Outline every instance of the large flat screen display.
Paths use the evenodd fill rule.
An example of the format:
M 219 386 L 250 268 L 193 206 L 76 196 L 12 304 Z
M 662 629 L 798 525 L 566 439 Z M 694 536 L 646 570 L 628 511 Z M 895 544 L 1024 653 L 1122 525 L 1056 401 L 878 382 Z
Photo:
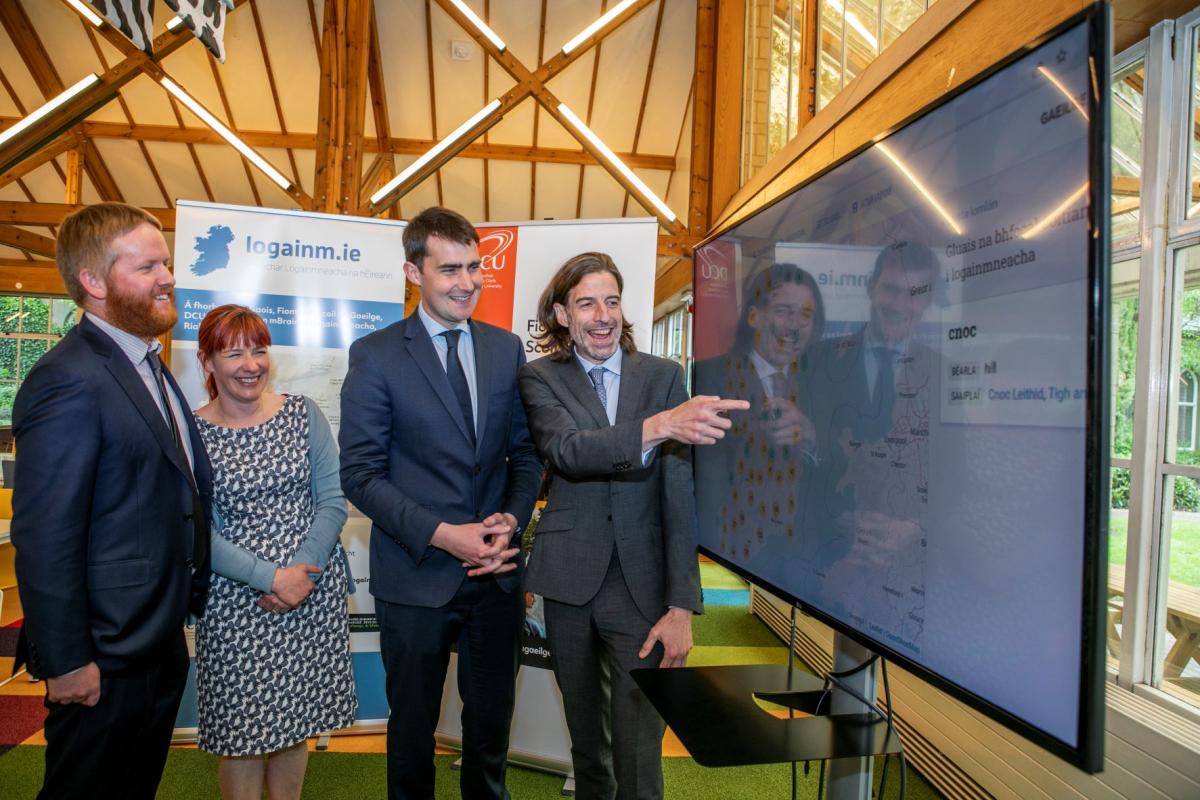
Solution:
M 733 430 L 716 446 L 696 449 L 696 474 L 702 550 L 1087 770 L 1099 768 L 1103 718 L 1101 601 L 1107 492 L 1105 313 L 1106 309 L 1107 65 L 1104 13 L 1095 8 L 1012 57 L 985 76 L 695 250 L 695 393 L 748 399 L 752 409 L 732 415 Z

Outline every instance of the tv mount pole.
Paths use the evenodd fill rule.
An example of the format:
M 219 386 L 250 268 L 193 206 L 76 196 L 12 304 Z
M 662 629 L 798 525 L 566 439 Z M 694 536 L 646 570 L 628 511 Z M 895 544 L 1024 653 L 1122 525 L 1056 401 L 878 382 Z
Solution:
M 829 761 L 829 772 L 828 797 L 832 800 L 871 800 L 873 757 L 866 756 L 858 758 L 840 758 Z M 850 671 L 874 658 L 874 652 L 835 631 L 833 647 L 833 672 L 838 673 Z M 873 708 L 866 705 L 834 683 L 832 691 L 830 708 L 833 715 L 874 714 Z M 839 681 L 874 703 L 876 696 L 876 663 L 872 663 Z

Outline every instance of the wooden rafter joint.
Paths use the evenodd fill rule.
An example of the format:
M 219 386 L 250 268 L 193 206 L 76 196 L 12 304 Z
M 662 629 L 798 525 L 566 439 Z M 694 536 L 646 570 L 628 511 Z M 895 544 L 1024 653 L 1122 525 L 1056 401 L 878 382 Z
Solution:
M 17 227 L 5 224 L 0 224 L 0 244 L 19 249 L 32 255 L 41 256 L 51 259 L 55 257 L 55 240 Z
M 658 238 L 657 255 L 661 257 L 668 257 L 691 258 L 693 249 L 703 238 L 686 234 L 660 234 Z

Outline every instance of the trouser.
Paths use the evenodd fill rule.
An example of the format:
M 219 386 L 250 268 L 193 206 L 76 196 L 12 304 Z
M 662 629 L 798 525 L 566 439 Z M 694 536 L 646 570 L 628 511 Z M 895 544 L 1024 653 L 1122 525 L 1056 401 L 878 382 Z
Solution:
M 663 646 L 658 642 L 646 660 L 637 657 L 652 625 L 634 605 L 615 553 L 598 594 L 580 607 L 545 599 L 546 632 L 555 674 L 563 697 L 565 715 L 571 737 L 577 800 L 657 800 L 663 797 L 661 745 L 666 725 L 631 677 L 631 669 L 658 666 L 663 658 Z
M 45 702 L 49 712 L 43 729 L 46 740 L 45 777 L 39 800 L 65 800 L 72 797 L 93 800 L 153 800 L 161 778 L 188 672 L 188 657 L 182 629 L 162 655 L 133 669 L 114 674 L 101 673 L 100 699 L 95 706 Z
M 458 688 L 463 703 L 462 720 L 463 747 L 460 787 L 463 798 L 508 798 L 505 781 L 510 724 L 514 705 L 520 631 L 525 616 L 522 592 L 504 592 L 490 575 L 476 579 L 467 577 L 452 599 L 444 606 L 432 608 L 376 601 L 390 712 L 387 733 L 388 794 L 390 800 L 427 800 L 434 797 L 434 733 L 440 713 L 444 683 L 452 644 L 458 643 Z

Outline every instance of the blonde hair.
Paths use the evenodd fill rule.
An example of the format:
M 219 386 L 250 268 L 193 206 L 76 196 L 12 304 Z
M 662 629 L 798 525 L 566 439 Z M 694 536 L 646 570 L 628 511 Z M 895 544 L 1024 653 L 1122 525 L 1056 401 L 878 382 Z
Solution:
M 81 273 L 85 268 L 101 279 L 105 279 L 117 257 L 111 247 L 112 242 L 143 224 L 149 224 L 161 231 L 162 227 L 158 219 L 141 208 L 120 202 L 103 202 L 81 208 L 65 217 L 59 229 L 56 242 L 56 260 L 58 269 L 67 290 L 76 303 L 81 305 L 88 296 L 80 281 Z

